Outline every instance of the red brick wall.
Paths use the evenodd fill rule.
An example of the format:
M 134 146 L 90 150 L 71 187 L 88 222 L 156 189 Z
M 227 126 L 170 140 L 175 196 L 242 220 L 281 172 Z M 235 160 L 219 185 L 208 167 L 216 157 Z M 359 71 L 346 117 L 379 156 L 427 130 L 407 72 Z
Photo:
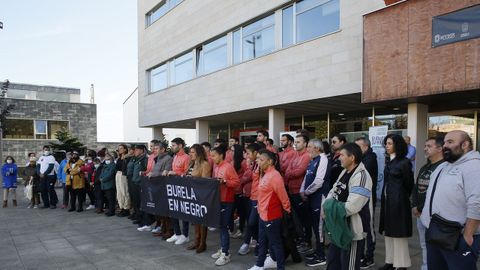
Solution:
M 420 96 L 474 89 L 480 89 L 480 38 L 455 43 L 433 48 L 431 47 L 432 17 L 450 12 L 480 3 L 480 0 L 410 0 L 364 16 L 364 36 L 363 83 L 362 102 L 372 102 Z

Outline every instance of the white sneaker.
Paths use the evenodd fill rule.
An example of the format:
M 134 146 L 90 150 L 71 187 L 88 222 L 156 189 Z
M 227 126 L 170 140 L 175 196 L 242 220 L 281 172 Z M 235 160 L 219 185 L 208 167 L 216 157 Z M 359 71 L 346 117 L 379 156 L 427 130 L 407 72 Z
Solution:
M 248 269 L 249 270 L 262 270 L 265 268 L 261 267 L 254 265 L 254 266 Z
M 86 210 L 90 210 L 95 209 L 95 206 L 91 204 L 92 205 L 89 205 L 86 209 Z
M 213 232 L 214 231 L 217 229 L 213 227 L 208 227 L 208 230 Z
M 262 268 L 267 269 L 276 269 L 277 267 L 277 262 L 273 260 L 269 255 L 265 260 L 264 263 L 264 267 Z
M 211 255 L 211 258 L 216 259 L 220 258 L 222 251 L 220 248 L 217 252 Z
M 257 241 L 254 239 L 253 238 L 250 242 L 250 246 L 251 248 L 255 248 L 257 245 Z
M 250 246 L 248 244 L 244 243 L 243 243 L 238 251 L 238 254 L 241 255 L 246 255 L 248 254 L 250 250 Z
M 226 254 L 222 252 L 219 258 L 216 260 L 215 265 L 220 266 L 222 266 L 228 264 L 230 261 L 230 255 L 224 255 Z
M 179 236 L 178 236 L 174 234 L 174 235 L 167 239 L 166 242 L 173 243 L 171 242 L 176 242 L 178 240 Z
M 34 209 L 38 209 L 38 205 L 34 205 L 33 207 Z
M 26 207 L 29 209 L 31 209 L 33 206 L 34 205 L 30 204 Z
M 151 226 L 149 226 L 145 225 L 145 226 L 138 228 L 137 229 L 138 231 L 143 232 L 148 232 L 152 230 Z
M 157 226 L 159 227 L 154 228 L 151 232 L 153 233 L 157 233 L 161 231 L 161 227 Z
M 181 245 L 186 243 L 189 242 L 189 238 L 184 236 L 185 235 L 180 235 L 177 240 L 176 239 L 175 245 Z
M 236 230 L 238 231 L 232 235 L 231 236 L 232 238 L 237 239 L 242 237 L 242 232 L 240 230 Z

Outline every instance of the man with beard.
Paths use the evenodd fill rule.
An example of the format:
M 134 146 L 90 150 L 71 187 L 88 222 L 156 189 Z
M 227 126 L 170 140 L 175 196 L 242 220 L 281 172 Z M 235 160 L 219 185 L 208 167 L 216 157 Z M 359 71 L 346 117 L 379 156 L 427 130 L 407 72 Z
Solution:
M 437 167 L 430 177 L 433 181 L 429 183 L 425 204 L 421 216 L 422 224 L 427 227 L 427 236 L 433 213 L 446 220 L 459 223 L 463 228 L 454 251 L 448 250 L 442 245 L 427 242 L 427 262 L 429 269 L 460 269 L 464 270 L 471 269 L 477 269 L 476 264 L 480 247 L 480 185 L 478 181 L 478 175 L 480 175 L 480 154 L 473 150 L 473 143 L 471 137 L 464 131 L 455 130 L 447 133 L 444 140 L 443 153 L 445 162 Z
M 287 134 L 283 134 L 280 139 L 280 145 L 283 150 L 283 151 L 278 154 L 279 155 L 280 169 L 281 174 L 284 175 L 287 168 L 291 161 L 294 157 L 296 152 L 294 148 L 293 147 L 294 139 L 291 135 Z

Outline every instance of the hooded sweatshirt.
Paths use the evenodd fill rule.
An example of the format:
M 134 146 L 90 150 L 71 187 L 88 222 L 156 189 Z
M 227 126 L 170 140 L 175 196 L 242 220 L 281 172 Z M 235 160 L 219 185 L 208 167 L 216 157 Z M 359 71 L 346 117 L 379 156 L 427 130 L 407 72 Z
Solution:
M 430 223 L 430 199 L 435 180 L 438 181 L 432 205 L 432 214 L 437 214 L 446 219 L 451 221 L 455 221 L 465 225 L 467 218 L 480 220 L 480 186 L 478 183 L 478 177 L 480 174 L 480 154 L 473 150 L 463 155 L 460 159 L 453 163 L 445 162 L 437 167 L 431 176 L 424 207 L 422 212 L 421 219 L 422 223 L 428 228 Z M 480 235 L 480 228 L 474 233 Z M 438 180 L 436 176 L 440 173 Z

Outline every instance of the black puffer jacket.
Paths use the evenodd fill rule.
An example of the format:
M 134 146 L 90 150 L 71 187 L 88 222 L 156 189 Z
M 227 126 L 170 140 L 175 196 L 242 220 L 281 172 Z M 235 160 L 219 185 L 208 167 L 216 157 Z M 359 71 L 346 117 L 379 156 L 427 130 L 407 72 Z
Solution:
M 381 198 L 381 202 L 380 223 L 379 232 L 384 234 L 385 236 L 399 238 L 412 236 L 412 219 L 410 199 L 409 200 L 414 183 L 414 179 L 410 160 L 403 158 L 395 158 L 390 162 L 388 157 L 387 159 L 384 171 L 384 185 Z

